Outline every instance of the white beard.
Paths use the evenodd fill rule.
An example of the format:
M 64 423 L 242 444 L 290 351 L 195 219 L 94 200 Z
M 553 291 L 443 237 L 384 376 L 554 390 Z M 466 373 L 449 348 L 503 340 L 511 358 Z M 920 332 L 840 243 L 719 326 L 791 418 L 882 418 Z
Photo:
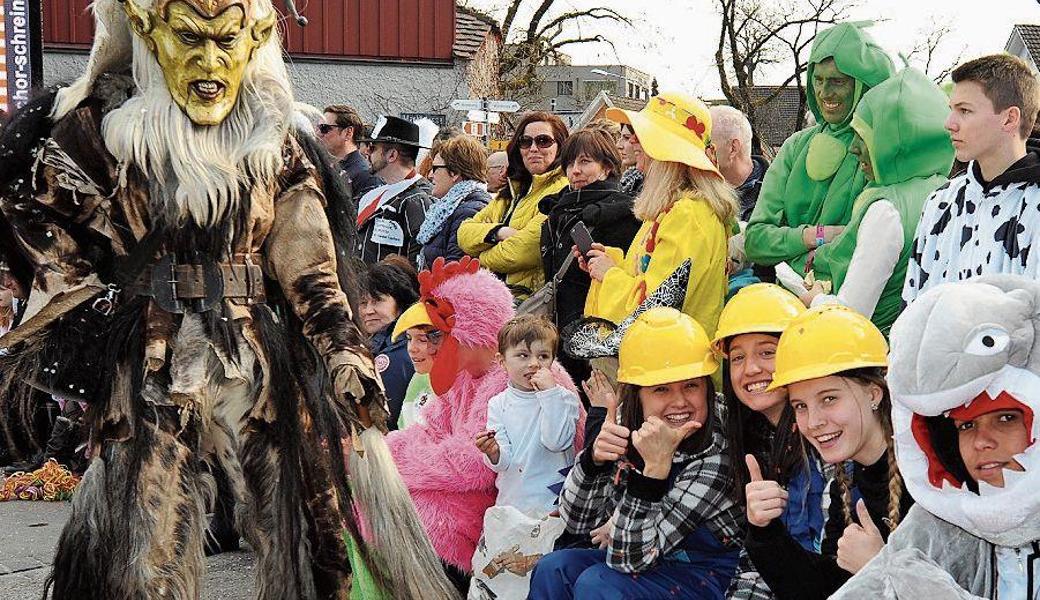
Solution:
M 212 226 L 237 210 L 242 190 L 272 182 L 281 167 L 283 146 L 293 112 L 293 97 L 277 40 L 273 35 L 271 42 L 258 49 L 246 70 L 237 103 L 225 121 L 215 126 L 196 126 L 170 96 L 160 66 L 143 41 L 135 37 L 133 41 L 133 72 L 138 94 L 104 117 L 101 133 L 109 150 L 119 161 L 124 174 L 129 164 L 138 167 L 151 184 L 151 209 L 154 217 L 161 218 L 172 225 L 182 224 L 189 218 L 200 226 Z

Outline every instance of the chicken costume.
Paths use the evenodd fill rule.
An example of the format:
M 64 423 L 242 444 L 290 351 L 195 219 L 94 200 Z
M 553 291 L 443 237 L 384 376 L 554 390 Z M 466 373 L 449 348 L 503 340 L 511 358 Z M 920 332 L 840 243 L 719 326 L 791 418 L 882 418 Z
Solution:
M 1038 592 L 1040 523 L 1040 454 L 1036 442 L 1040 425 L 1035 417 L 1040 400 L 1040 283 L 1016 276 L 983 276 L 969 282 L 942 284 L 922 295 L 906 309 L 892 328 L 889 382 L 893 403 L 893 420 L 898 463 L 907 488 L 917 502 L 889 539 L 886 548 L 832 597 L 841 600 L 914 598 L 1032 600 Z M 979 413 L 988 405 L 1020 409 L 1030 445 L 1014 458 L 1025 470 L 1003 469 L 1004 488 L 978 481 L 978 492 L 971 491 L 955 436 L 944 438 L 936 424 L 943 414 L 964 407 Z
M 0 339 L 0 390 L 8 403 L 27 397 L 24 384 L 89 403 L 91 463 L 73 500 L 72 513 L 59 542 L 47 588 L 55 599 L 192 599 L 200 597 L 208 463 L 227 473 L 239 511 L 238 526 L 258 556 L 256 593 L 259 598 L 344 598 L 351 587 L 343 525 L 357 539 L 352 502 L 367 491 L 348 487 L 340 440 L 367 427 L 384 428 L 387 412 L 381 383 L 353 319 L 347 296 L 355 281 L 342 253 L 355 235 L 344 193 L 314 139 L 292 129 L 293 98 L 275 25 L 279 16 L 270 0 L 96 0 L 96 34 L 86 73 L 70 86 L 35 99 L 0 132 L 0 201 L 3 257 L 31 293 L 18 325 Z M 404 580 L 393 566 L 435 563 L 428 541 L 420 538 L 404 563 L 392 560 L 394 541 L 361 546 L 376 575 L 396 597 L 443 597 L 448 581 L 427 572 Z M 370 435 L 355 437 L 377 450 L 382 438 Z
M 506 286 L 489 271 L 481 269 L 477 260 L 465 256 L 461 261 L 444 264 L 443 259 L 436 259 L 431 270 L 420 273 L 421 299 L 400 317 L 395 335 L 418 325 L 432 326 L 447 334 L 434 360 L 431 382 L 437 397 L 421 410 L 425 422 L 387 435 L 387 442 L 439 558 L 465 572 L 469 572 L 486 511 L 496 500 L 496 473 L 483 464 L 483 455 L 475 444 L 476 436 L 486 429 L 488 402 L 507 388 L 509 378 L 504 368 L 496 361 L 483 373 L 477 376 L 459 367 L 459 357 L 468 349 L 495 349 L 499 331 L 513 315 L 512 296 Z M 568 374 L 557 362 L 552 370 L 558 384 L 573 392 L 575 387 Z M 585 412 L 580 410 L 574 448 L 581 450 Z

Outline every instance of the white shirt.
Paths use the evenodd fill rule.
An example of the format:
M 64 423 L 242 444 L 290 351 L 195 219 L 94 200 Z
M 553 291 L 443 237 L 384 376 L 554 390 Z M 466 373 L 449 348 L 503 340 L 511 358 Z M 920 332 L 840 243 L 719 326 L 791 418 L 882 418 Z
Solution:
M 903 249 L 904 235 L 900 214 L 891 202 L 881 199 L 871 204 L 860 223 L 857 233 L 857 243 L 841 288 L 837 295 L 825 294 L 817 295 L 811 303 L 813 307 L 823 304 L 838 303 L 846 306 L 869 318 L 872 316 L 882 293 L 893 273 Z
M 579 399 L 575 394 L 559 386 L 545 391 L 526 392 L 511 386 L 491 399 L 488 406 L 488 429 L 493 430 L 500 449 L 498 464 L 492 464 L 485 454 L 484 461 L 487 466 L 498 473 L 496 484 L 498 491 L 496 506 L 510 505 L 529 515 L 541 517 L 554 510 L 558 494 L 550 490 L 549 486 L 562 483 L 565 477 L 561 472 L 574 464 L 575 456 L 574 444 L 579 413 Z

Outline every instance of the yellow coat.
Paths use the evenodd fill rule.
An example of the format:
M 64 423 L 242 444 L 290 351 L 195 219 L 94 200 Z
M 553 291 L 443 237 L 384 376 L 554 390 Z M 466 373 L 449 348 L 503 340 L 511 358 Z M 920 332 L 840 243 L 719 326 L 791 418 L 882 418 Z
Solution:
M 607 248 L 608 253 L 618 264 L 607 272 L 602 282 L 593 281 L 586 303 L 585 315 L 603 318 L 618 324 L 640 304 L 644 281 L 646 296 L 650 294 L 688 258 L 692 260 L 691 274 L 682 311 L 692 317 L 713 337 L 724 302 L 727 285 L 726 274 L 728 231 L 705 200 L 685 197 L 674 203 L 669 211 L 658 216 L 656 220 L 644 222 L 623 259 L 620 248 Z M 656 244 L 644 273 L 640 266 L 646 253 L 645 246 L 655 222 L 659 222 Z
M 479 259 L 482 266 L 496 273 L 505 274 L 507 285 L 526 288 L 532 292 L 544 285 L 545 277 L 543 272 L 540 242 L 542 225 L 547 217 L 539 211 L 538 204 L 545 197 L 558 192 L 569 184 L 559 168 L 540 175 L 534 175 L 529 193 L 517 201 L 516 207 L 507 223 L 503 223 L 511 205 L 511 201 L 499 195 L 472 217 L 464 221 L 458 230 L 458 242 L 464 252 Z M 487 243 L 486 238 L 492 230 L 501 225 L 506 225 L 519 231 L 516 235 L 496 244 Z M 516 197 L 516 181 L 510 181 L 509 184 Z

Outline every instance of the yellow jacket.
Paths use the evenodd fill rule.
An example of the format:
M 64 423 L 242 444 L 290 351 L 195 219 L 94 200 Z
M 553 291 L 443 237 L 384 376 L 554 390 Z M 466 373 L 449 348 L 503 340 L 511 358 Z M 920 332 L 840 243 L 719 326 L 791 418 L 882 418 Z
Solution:
M 727 287 L 726 271 L 728 231 L 705 200 L 685 197 L 674 203 L 669 211 L 658 216 L 655 221 L 644 222 L 624 257 L 619 248 L 607 248 L 608 253 L 618 265 L 608 271 L 602 282 L 593 281 L 586 303 L 585 315 L 603 318 L 618 324 L 640 304 L 645 281 L 645 294 L 649 295 L 688 258 L 692 260 L 691 274 L 682 311 L 702 325 L 710 338 L 715 334 Z M 655 248 L 644 272 L 640 265 L 647 254 L 645 247 L 655 222 L 659 222 Z
M 509 199 L 497 196 L 484 208 L 461 224 L 458 230 L 458 242 L 464 252 L 479 259 L 482 266 L 496 273 L 505 274 L 507 285 L 526 288 L 532 292 L 544 284 L 540 240 L 542 224 L 547 217 L 539 211 L 538 205 L 542 198 L 560 191 L 569 184 L 559 168 L 534 177 L 530 189 L 524 197 L 513 201 L 517 204 L 507 223 L 503 222 L 512 204 Z M 504 225 L 517 229 L 517 234 L 501 242 L 492 244 L 485 241 L 492 229 Z M 517 183 L 511 180 L 509 184 L 516 198 Z

